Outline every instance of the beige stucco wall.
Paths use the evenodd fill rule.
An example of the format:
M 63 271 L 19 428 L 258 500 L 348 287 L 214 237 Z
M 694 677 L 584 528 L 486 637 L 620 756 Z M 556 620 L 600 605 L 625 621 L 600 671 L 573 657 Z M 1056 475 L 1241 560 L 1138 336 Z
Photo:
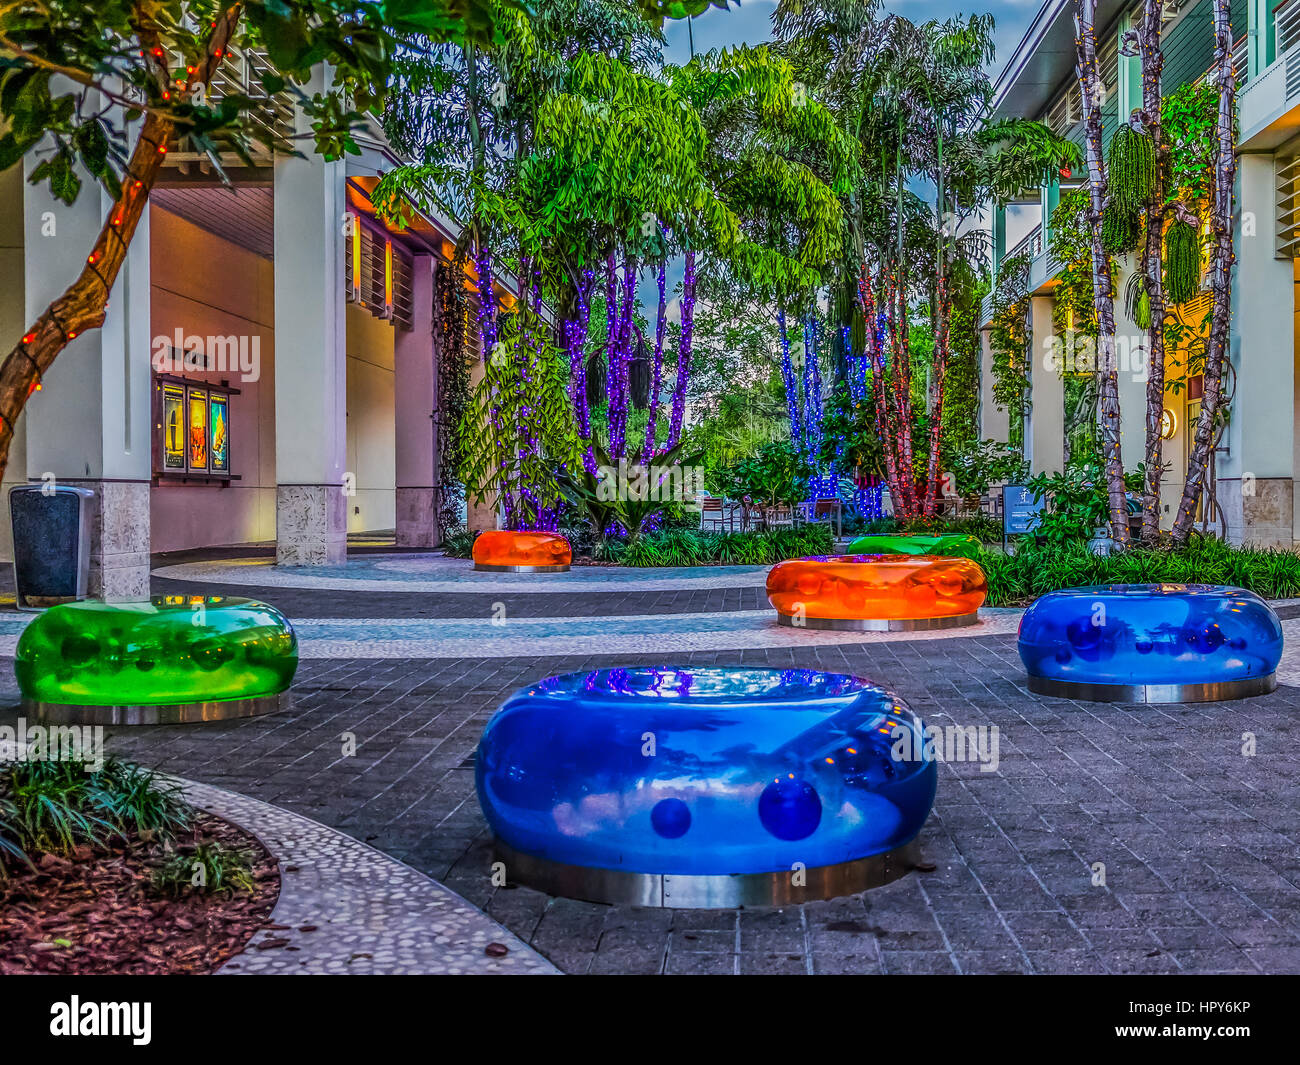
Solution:
M 152 544 L 153 552 L 271 540 L 275 537 L 274 360 L 273 262 L 208 232 L 160 208 L 151 207 L 151 335 L 171 337 L 179 326 L 186 334 L 259 337 L 261 355 L 257 381 L 237 380 L 228 374 L 196 373 L 184 376 L 215 381 L 224 379 L 241 391 L 230 402 L 231 470 L 241 478 L 225 486 L 214 484 L 159 484 L 151 492 Z
M 347 396 L 347 471 L 355 475 L 355 494 L 347 499 L 348 533 L 394 530 L 396 522 L 394 485 L 396 469 L 394 423 L 394 326 L 351 303 L 346 310 Z

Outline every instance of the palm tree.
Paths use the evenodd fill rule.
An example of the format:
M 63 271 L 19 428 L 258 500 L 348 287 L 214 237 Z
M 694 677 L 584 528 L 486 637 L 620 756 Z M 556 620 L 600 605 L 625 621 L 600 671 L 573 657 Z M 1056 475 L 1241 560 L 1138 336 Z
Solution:
M 1236 108 L 1236 81 L 1232 64 L 1232 34 L 1230 29 L 1228 0 L 1214 0 L 1214 15 L 1216 80 L 1219 90 L 1214 188 L 1211 223 L 1214 241 L 1210 270 L 1210 280 L 1213 303 L 1210 329 L 1207 344 L 1202 404 L 1189 457 L 1183 494 L 1172 530 L 1172 540 L 1179 545 L 1188 539 L 1204 488 L 1209 457 L 1221 431 L 1222 377 L 1228 350 L 1231 307 L 1231 266 L 1233 258 L 1232 193 L 1235 176 L 1234 123 Z

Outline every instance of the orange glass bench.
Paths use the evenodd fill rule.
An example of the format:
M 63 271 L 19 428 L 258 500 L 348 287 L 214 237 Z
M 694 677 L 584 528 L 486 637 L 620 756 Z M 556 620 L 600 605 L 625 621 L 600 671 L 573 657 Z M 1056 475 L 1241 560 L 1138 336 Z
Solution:
M 536 531 L 488 530 L 481 533 L 474 541 L 472 555 L 475 570 L 515 572 L 562 572 L 570 569 L 573 554 L 566 538 L 557 533 Z
M 766 584 L 767 596 L 781 624 L 799 627 L 893 631 L 947 628 L 975 624 L 987 593 L 987 581 L 979 564 L 967 558 L 891 554 L 801 557 L 776 564 L 769 572 Z

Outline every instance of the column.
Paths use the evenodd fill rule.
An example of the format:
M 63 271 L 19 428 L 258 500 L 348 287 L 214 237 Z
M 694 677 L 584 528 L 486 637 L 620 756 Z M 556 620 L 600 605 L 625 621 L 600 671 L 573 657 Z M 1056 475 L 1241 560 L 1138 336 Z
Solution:
M 1033 296 L 1031 300 L 1030 325 L 1032 338 L 1031 351 L 1029 421 L 1026 433 L 1026 457 L 1030 463 L 1032 474 L 1061 472 L 1064 456 L 1064 395 L 1062 375 L 1052 345 L 1054 330 L 1052 318 L 1053 301 L 1050 296 Z
M 981 439 L 989 439 L 1005 443 L 1009 438 L 1009 421 L 1008 412 L 998 406 L 993 396 L 994 375 L 989 330 L 985 329 L 980 332 L 981 349 L 980 360 L 980 389 L 979 430 Z
M 439 495 L 434 410 L 437 404 L 433 311 L 433 256 L 423 255 L 414 258 L 412 282 L 413 326 L 410 331 L 397 327 L 394 340 L 394 384 L 396 481 L 396 544 L 400 547 L 436 547 L 440 541 L 438 519 Z
M 24 296 L 24 171 L 17 166 L 0 172 L 0 277 L 11 279 L 14 283 L 0 286 L 0 340 L 6 351 L 26 329 L 26 310 Z M 12 561 L 12 530 L 8 504 L 8 491 L 15 484 L 26 483 L 26 419 L 24 414 L 18 420 L 11 439 L 7 462 L 0 487 L 0 561 Z
M 103 326 L 74 338 L 60 354 L 27 404 L 24 419 L 27 439 L 26 472 L 28 480 L 54 482 L 93 489 L 95 500 L 91 512 L 90 595 L 112 602 L 142 600 L 149 597 L 151 448 L 150 233 L 147 212 L 137 227 L 126 260 L 116 280 Z M 82 190 L 72 207 L 50 197 L 47 185 L 23 187 L 23 231 L 24 321 L 30 323 L 77 278 L 113 203 L 92 176 L 82 173 Z M 29 176 L 37 161 L 30 154 L 24 161 L 24 175 Z
M 1233 543 L 1292 548 L 1294 541 L 1294 420 L 1296 412 L 1294 326 L 1295 263 L 1275 256 L 1275 164 L 1271 155 L 1245 154 L 1238 157 L 1238 188 L 1230 356 L 1237 381 L 1225 442 L 1228 450 L 1217 455 L 1217 497 L 1225 515 L 1228 537 Z
M 346 201 L 344 162 L 327 162 L 311 151 L 309 124 L 300 112 L 296 120 L 299 134 L 308 134 L 303 159 L 277 155 L 274 166 L 275 452 L 276 462 L 276 563 L 298 565 L 342 564 L 346 558 L 345 407 L 346 385 L 344 309 L 344 220 Z M 313 80 L 306 91 L 320 88 Z

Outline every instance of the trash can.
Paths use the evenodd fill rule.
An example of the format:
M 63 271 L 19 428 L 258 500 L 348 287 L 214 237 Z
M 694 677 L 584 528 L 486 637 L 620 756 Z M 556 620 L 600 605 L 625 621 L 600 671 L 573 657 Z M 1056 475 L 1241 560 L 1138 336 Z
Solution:
M 34 610 L 87 597 L 90 557 L 90 520 L 93 492 L 84 488 L 47 484 L 16 485 L 9 492 L 14 551 L 14 571 L 18 610 Z

